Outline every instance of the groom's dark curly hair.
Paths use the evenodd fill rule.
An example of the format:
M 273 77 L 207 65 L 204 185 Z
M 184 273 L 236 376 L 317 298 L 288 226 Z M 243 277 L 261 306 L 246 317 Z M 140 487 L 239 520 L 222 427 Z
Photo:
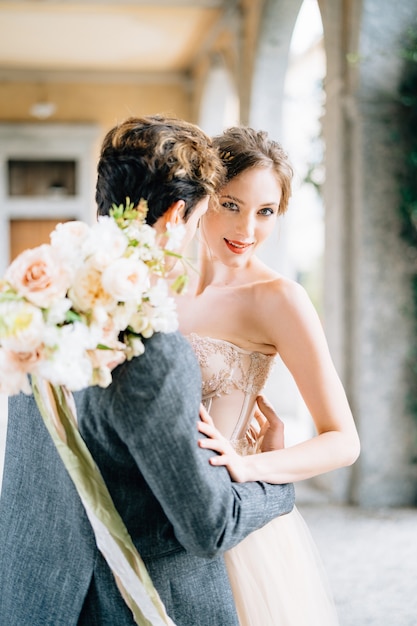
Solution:
M 156 115 L 137 118 L 131 117 L 113 128 L 107 133 L 103 141 L 97 170 L 96 201 L 99 215 L 108 215 L 113 203 L 117 205 L 124 204 L 128 196 L 135 206 L 144 198 L 148 205 L 147 223 L 153 225 L 167 210 L 175 202 L 182 199 L 185 203 L 184 220 L 188 218 L 196 204 L 206 196 L 214 197 L 223 181 L 224 170 L 217 152 L 213 147 L 211 140 L 200 128 L 183 120 Z

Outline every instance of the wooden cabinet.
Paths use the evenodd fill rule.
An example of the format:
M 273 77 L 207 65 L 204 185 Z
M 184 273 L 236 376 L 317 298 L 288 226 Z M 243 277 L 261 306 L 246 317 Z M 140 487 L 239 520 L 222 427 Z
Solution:
M 95 218 L 95 181 L 100 137 L 98 126 L 89 124 L 47 124 L 43 123 L 25 124 L 0 124 L 0 274 L 20 251 L 49 241 L 49 234 L 57 223 L 74 219 L 92 223 Z

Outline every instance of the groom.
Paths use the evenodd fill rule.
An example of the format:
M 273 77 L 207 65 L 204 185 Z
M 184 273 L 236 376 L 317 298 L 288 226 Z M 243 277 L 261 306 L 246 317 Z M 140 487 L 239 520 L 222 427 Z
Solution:
M 145 354 L 116 368 L 109 388 L 91 387 L 76 395 L 80 430 L 103 475 L 106 484 L 170 616 L 177 626 L 238 626 L 238 622 L 222 554 L 243 539 L 246 535 L 292 509 L 294 498 L 293 485 L 274 486 L 259 482 L 232 484 L 225 467 L 213 467 L 207 460 L 212 453 L 199 447 L 197 424 L 201 391 L 199 367 L 188 343 L 179 333 L 157 334 L 145 341 Z M 0 623 L 9 626 L 126 626 L 135 623 L 118 590 L 109 567 L 95 545 L 94 536 L 78 496 L 41 419 L 32 396 L 10 397 L 3 489 L 0 504 Z M 112 129 L 104 139 L 99 162 L 96 197 L 100 214 L 107 214 L 113 202 L 124 203 L 127 195 L 135 204 L 144 197 L 150 208 L 147 221 L 162 233 L 168 224 L 183 223 L 186 231 L 184 246 L 192 236 L 199 216 L 206 210 L 209 196 L 215 193 L 222 169 L 210 142 L 200 129 L 183 121 L 155 116 L 147 118 L 132 118 Z

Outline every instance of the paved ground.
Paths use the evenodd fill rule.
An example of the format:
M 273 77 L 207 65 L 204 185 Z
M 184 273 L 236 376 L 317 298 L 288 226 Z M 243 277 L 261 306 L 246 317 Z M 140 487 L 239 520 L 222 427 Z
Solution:
M 417 509 L 385 509 L 371 510 L 328 504 L 323 497 L 307 485 L 300 484 L 296 488 L 298 508 L 304 517 L 318 546 L 331 583 L 340 618 L 340 626 L 417 626 Z M 1 480 L 4 442 L 6 429 L 5 404 L 0 395 L 0 486 Z
M 321 553 L 330 580 L 339 614 L 341 626 L 417 626 L 417 509 L 374 509 L 370 510 L 327 504 L 317 500 L 312 492 L 301 487 L 297 490 L 299 509 L 307 523 Z

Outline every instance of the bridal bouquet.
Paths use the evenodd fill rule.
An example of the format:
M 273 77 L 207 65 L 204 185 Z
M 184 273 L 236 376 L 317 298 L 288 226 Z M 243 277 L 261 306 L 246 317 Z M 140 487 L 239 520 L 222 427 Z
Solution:
M 114 207 L 110 217 L 100 217 L 97 223 L 91 227 L 80 221 L 59 224 L 51 234 L 51 243 L 24 251 L 12 262 L 0 283 L 0 391 L 10 395 L 20 392 L 31 393 L 28 374 L 42 377 L 55 385 L 62 385 L 72 392 L 91 385 L 108 386 L 111 382 L 111 370 L 118 364 L 141 354 L 144 349 L 142 337 L 148 338 L 155 332 L 169 332 L 178 328 L 174 301 L 163 278 L 166 249 L 161 249 L 156 243 L 156 231 L 144 222 L 146 215 L 146 205 L 142 202 L 136 210 L 128 201 L 126 206 Z
M 76 412 L 71 392 L 93 385 L 108 386 L 112 380 L 112 370 L 119 364 L 142 354 L 145 348 L 142 340 L 157 332 L 170 332 L 177 329 L 177 319 L 174 301 L 164 278 L 165 255 L 174 253 L 178 231 L 167 232 L 165 249 L 158 246 L 154 229 L 145 223 L 147 208 L 142 200 L 136 208 L 127 200 L 126 206 L 114 206 L 109 217 L 102 217 L 91 227 L 80 221 L 59 224 L 51 234 L 50 243 L 22 252 L 9 266 L 0 282 L 0 392 L 10 395 L 33 392 L 42 417 L 80 496 L 95 533 L 97 544 L 113 571 L 117 583 L 138 624 L 172 624 L 122 521 L 115 508 L 99 471 L 78 431 Z

